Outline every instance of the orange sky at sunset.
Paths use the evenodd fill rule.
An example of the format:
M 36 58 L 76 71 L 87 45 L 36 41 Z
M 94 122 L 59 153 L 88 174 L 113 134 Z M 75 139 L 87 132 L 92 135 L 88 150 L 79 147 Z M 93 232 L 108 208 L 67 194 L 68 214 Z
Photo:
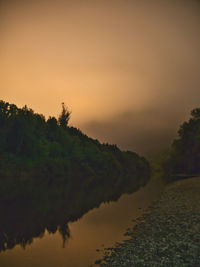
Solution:
M 174 137 L 179 126 L 188 116 L 192 108 L 200 107 L 200 55 L 199 51 L 200 43 L 200 2 L 193 0 L 120 0 L 67 1 L 35 0 L 0 0 L 0 29 L 1 33 L 0 50 L 0 98 L 21 107 L 26 104 L 36 112 L 45 114 L 45 116 L 57 116 L 61 109 L 61 102 L 65 102 L 72 112 L 71 124 L 82 129 L 87 134 L 104 142 L 117 143 L 120 148 L 134 150 L 141 153 L 147 153 L 155 149 L 168 146 Z

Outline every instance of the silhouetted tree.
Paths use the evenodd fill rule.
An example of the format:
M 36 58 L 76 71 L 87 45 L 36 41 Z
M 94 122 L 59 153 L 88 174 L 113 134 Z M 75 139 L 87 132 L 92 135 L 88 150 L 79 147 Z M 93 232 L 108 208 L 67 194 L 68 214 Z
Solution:
M 191 111 L 191 117 L 188 122 L 184 122 L 180 127 L 178 133 L 179 137 L 173 141 L 171 155 L 169 159 L 165 164 L 166 173 L 174 175 L 179 174 L 200 174 L 200 107 Z
M 62 111 L 60 115 L 59 114 L 58 122 L 61 127 L 65 129 L 67 127 L 70 117 L 71 113 L 65 105 L 63 101 L 62 106 Z

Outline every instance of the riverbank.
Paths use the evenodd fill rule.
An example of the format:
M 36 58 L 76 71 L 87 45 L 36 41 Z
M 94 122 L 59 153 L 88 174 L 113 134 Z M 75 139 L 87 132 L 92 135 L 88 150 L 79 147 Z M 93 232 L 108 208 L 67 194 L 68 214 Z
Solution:
M 98 266 L 119 267 L 123 266 L 127 267 L 136 266 L 189 266 L 200 266 L 200 178 L 190 178 L 192 179 L 183 180 L 167 185 L 160 200 L 151 207 L 151 212 L 144 215 L 137 220 L 137 224 L 125 234 L 125 235 L 130 237 L 122 243 L 116 244 L 116 248 L 109 248 L 104 250 L 104 257 L 101 261 L 98 261 Z

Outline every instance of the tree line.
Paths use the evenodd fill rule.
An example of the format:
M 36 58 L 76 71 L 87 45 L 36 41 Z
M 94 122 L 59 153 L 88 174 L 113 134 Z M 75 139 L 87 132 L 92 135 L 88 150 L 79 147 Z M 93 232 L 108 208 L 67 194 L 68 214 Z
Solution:
M 16 183 L 21 183 L 20 187 L 37 181 L 48 184 L 67 184 L 72 183 L 78 187 L 93 188 L 102 184 L 106 184 L 113 187 L 124 188 L 128 191 L 137 184 L 144 184 L 148 181 L 150 174 L 150 169 L 147 160 L 130 151 L 122 152 L 116 145 L 102 144 L 97 140 L 90 138 L 84 134 L 77 128 L 68 126 L 68 122 L 71 114 L 63 102 L 62 106 L 62 110 L 59 118 L 51 117 L 47 119 L 42 115 L 36 113 L 31 109 L 26 106 L 19 108 L 15 105 L 1 100 L 0 103 L 0 183 L 4 184 L 0 191 L 9 187 Z M 15 192 L 16 188 L 8 192 Z
M 178 138 L 175 139 L 172 144 L 167 158 L 163 163 L 164 177 L 167 182 L 174 181 L 172 180 L 176 179 L 200 175 L 200 108 L 196 108 L 191 111 L 191 116 L 189 120 L 183 123 L 180 127 L 178 131 Z

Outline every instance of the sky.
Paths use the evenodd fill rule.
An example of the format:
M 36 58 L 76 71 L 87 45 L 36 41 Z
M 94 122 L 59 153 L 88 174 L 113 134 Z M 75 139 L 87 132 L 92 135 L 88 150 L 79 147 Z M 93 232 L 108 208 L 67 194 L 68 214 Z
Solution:
M 46 116 L 58 116 L 61 110 L 61 103 L 64 102 L 72 112 L 70 124 L 81 129 L 86 134 L 101 141 L 116 144 L 123 150 L 131 150 L 143 155 L 167 148 L 177 135 L 177 131 L 181 123 L 189 118 L 190 110 L 200 106 L 200 1 L 194 0 L 75 0 L 68 1 L 64 0 L 0 0 L 0 99 L 13 103 L 20 107 L 26 105 L 38 113 L 42 113 Z

